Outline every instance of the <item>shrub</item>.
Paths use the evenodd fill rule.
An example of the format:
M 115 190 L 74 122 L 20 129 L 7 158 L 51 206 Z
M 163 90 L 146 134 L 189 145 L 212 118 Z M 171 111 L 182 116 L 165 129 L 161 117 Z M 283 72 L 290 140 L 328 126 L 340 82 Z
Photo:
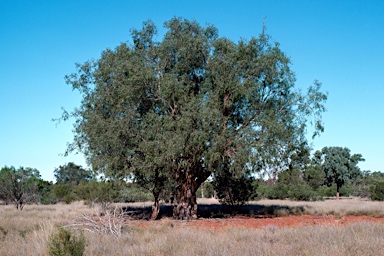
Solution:
M 298 184 L 294 186 L 290 186 L 289 189 L 288 197 L 293 200 L 306 201 L 317 201 L 322 199 L 322 197 L 307 184 Z
M 378 181 L 380 182 L 375 182 L 375 184 L 371 186 L 370 190 L 371 194 L 371 199 L 373 200 L 380 201 L 384 201 L 384 181 Z
M 41 196 L 40 201 L 41 204 L 48 205 L 57 203 L 57 199 L 54 193 L 52 192 L 54 191 L 50 191 L 50 192 L 45 194 Z
M 59 202 L 63 202 L 62 201 L 68 204 L 77 199 L 76 196 L 76 195 L 72 190 L 67 184 L 56 184 L 55 186 L 54 184 L 53 192 L 55 196 Z
M 144 202 L 153 200 L 153 196 L 152 193 L 147 190 L 136 185 L 131 184 L 131 185 L 119 191 L 116 202 L 124 202 L 128 203 L 133 202 Z
M 336 190 L 337 192 L 336 184 L 333 185 L 329 187 L 323 187 L 319 189 L 319 192 L 321 196 L 328 197 L 332 197 L 336 196 Z M 349 196 L 350 194 L 350 188 L 347 186 L 342 186 L 340 189 L 339 194 L 340 192 L 340 196 Z
M 48 251 L 49 255 L 58 256 L 82 256 L 84 253 L 86 244 L 86 240 L 83 234 L 75 235 L 75 233 L 67 229 L 59 228 L 57 232 L 53 234 L 50 238 L 48 246 Z
M 107 209 L 109 205 L 113 202 L 116 197 L 118 193 L 118 188 L 115 183 L 104 181 L 99 181 L 93 180 L 89 182 L 83 182 L 77 187 L 76 191 L 79 197 L 92 206 L 97 203 L 99 203 L 103 209 Z
M 278 199 L 282 200 L 287 199 L 305 201 L 315 201 L 322 200 L 322 196 L 319 192 L 312 189 L 309 185 L 304 183 L 300 183 L 295 185 L 288 185 L 280 183 L 277 183 L 273 185 L 260 185 L 257 189 L 258 199 L 264 198 L 269 199 Z
M 325 174 L 324 172 L 319 165 L 313 165 L 315 166 L 311 166 L 303 172 L 303 178 L 306 183 L 314 190 L 318 190 L 323 184 L 324 178 L 325 178 Z
M 350 195 L 355 197 L 366 198 L 370 198 L 371 196 L 370 191 L 370 187 L 364 184 L 362 185 L 356 185 L 350 186 Z
M 257 189 L 258 198 L 277 199 L 284 199 L 288 198 L 288 186 L 284 184 L 278 183 L 277 184 L 271 185 L 259 185 L 259 187 Z
M 237 177 L 231 173 L 222 173 L 216 176 L 215 177 L 212 183 L 214 189 L 217 193 L 217 196 L 222 204 L 234 206 L 242 205 L 246 203 L 252 195 L 253 189 L 252 183 L 254 179 L 243 176 Z

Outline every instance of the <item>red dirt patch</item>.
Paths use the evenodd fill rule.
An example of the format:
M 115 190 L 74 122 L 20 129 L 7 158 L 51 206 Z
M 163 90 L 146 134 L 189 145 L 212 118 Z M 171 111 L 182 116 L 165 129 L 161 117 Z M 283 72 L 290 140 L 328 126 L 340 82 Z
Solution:
M 208 229 L 219 230 L 227 228 L 260 228 L 268 226 L 273 226 L 283 228 L 288 228 L 300 226 L 305 226 L 326 225 L 333 226 L 346 225 L 358 222 L 371 222 L 384 223 L 384 218 L 378 218 L 367 216 L 353 216 L 353 215 L 338 217 L 332 215 L 326 216 L 320 216 L 302 215 L 300 216 L 291 216 L 268 218 L 256 218 L 242 217 L 242 216 L 226 219 L 201 219 L 190 221 L 183 221 L 169 220 L 173 227 L 188 227 L 200 229 Z M 156 222 L 144 221 L 133 221 L 139 226 L 144 227 L 159 224 L 163 221 Z
M 338 218 L 334 216 L 314 216 L 305 215 L 301 216 L 292 216 L 269 218 L 262 218 L 257 219 L 253 218 L 238 218 L 215 220 L 199 220 L 190 224 L 192 227 L 205 228 L 210 228 L 217 229 L 234 227 L 255 228 L 259 228 L 267 226 L 276 226 L 282 228 L 287 228 L 301 226 L 328 225 L 345 225 L 361 221 L 379 222 L 384 223 L 384 218 L 376 218 L 365 216 L 345 216 Z

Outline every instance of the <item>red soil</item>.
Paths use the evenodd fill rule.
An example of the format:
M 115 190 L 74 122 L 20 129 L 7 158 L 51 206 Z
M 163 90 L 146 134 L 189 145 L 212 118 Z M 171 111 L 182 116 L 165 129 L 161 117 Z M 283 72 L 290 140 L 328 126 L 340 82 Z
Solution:
M 301 226 L 328 225 L 345 225 L 361 221 L 379 222 L 384 223 L 384 218 L 377 218 L 365 216 L 345 216 L 338 218 L 334 216 L 314 216 L 305 215 L 301 216 L 291 216 L 271 218 L 238 218 L 226 219 L 214 220 L 210 219 L 206 220 L 200 220 L 189 223 L 192 227 L 203 228 L 212 228 L 216 230 L 219 229 L 229 227 L 258 228 L 269 226 L 276 226 L 282 228 L 287 228 Z
M 268 226 L 273 226 L 283 228 L 288 228 L 300 226 L 306 226 L 325 225 L 334 226 L 347 225 L 353 223 L 365 221 L 366 222 L 371 222 L 384 223 L 384 218 L 378 218 L 367 216 L 355 216 L 351 215 L 347 216 L 337 217 L 331 215 L 327 216 L 317 216 L 303 215 L 301 216 L 290 216 L 270 218 L 252 218 L 239 216 L 238 217 L 223 219 L 201 219 L 189 221 L 170 221 L 174 227 L 185 227 L 185 226 L 198 229 L 208 229 L 219 230 L 225 228 L 230 228 L 234 227 L 239 228 L 260 228 Z M 146 227 L 159 222 L 143 221 L 138 221 L 138 225 L 142 227 Z

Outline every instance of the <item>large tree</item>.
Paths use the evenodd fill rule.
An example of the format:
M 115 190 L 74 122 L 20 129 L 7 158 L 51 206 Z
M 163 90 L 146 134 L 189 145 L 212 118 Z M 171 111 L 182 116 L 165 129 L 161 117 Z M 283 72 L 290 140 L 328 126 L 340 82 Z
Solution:
M 151 190 L 154 196 L 153 219 L 158 215 L 160 195 L 165 192 L 173 194 L 174 216 L 178 218 L 195 218 L 197 213 L 196 190 L 210 176 L 246 177 L 253 173 L 262 171 L 275 172 L 282 170 L 293 164 L 295 157 L 306 143 L 305 137 L 308 123 L 313 123 L 315 135 L 323 130 L 321 119 L 327 94 L 321 93 L 318 81 L 304 93 L 294 88 L 295 77 L 290 68 L 289 58 L 281 51 L 278 43 L 273 43 L 264 29 L 258 38 L 242 39 L 237 43 L 218 35 L 217 29 L 212 26 L 202 27 L 196 22 L 178 18 L 174 18 L 165 23 L 166 33 L 161 41 L 156 41 L 157 29 L 151 21 L 145 22 L 141 30 L 131 30 L 133 44 L 123 43 L 114 49 L 106 49 L 99 59 L 77 65 L 77 71 L 66 77 L 66 82 L 82 94 L 81 106 L 70 113 L 64 112 L 63 118 L 75 117 L 74 142 L 69 145 L 68 152 L 76 150 L 84 153 L 92 167 L 112 179 L 130 177 L 143 186 Z
M 325 147 L 320 151 L 316 151 L 313 158 L 314 166 L 320 166 L 324 173 L 325 177 L 325 184 L 329 186 L 336 184 L 336 195 L 337 201 L 339 198 L 339 192 L 341 187 L 347 182 L 357 177 L 362 174 L 359 167 L 358 168 L 358 163 L 364 160 L 361 154 L 355 154 L 351 155 L 350 150 L 345 147 Z

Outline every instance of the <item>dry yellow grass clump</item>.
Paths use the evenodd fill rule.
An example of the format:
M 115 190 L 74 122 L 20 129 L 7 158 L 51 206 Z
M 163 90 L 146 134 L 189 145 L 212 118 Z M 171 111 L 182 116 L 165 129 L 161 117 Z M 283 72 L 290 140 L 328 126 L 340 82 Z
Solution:
M 119 236 L 107 233 L 84 231 L 87 243 L 84 255 L 179 255 L 183 254 L 192 255 L 382 255 L 382 243 L 384 239 L 384 223 L 360 222 L 344 226 L 321 225 L 315 226 L 301 226 L 290 228 L 280 228 L 272 225 L 260 228 L 225 228 L 218 230 L 207 228 L 196 229 L 184 224 L 187 222 L 176 222 L 167 218 L 157 221 L 131 221 L 127 218 Z M 84 214 L 97 218 L 96 211 L 80 203 L 75 203 L 70 205 L 57 205 L 45 206 L 27 205 L 23 211 L 18 211 L 11 206 L 0 206 L 0 255 L 48 255 L 47 245 L 50 237 L 56 231 L 58 227 L 67 226 Z M 296 207 L 302 207 L 306 214 L 336 214 L 361 213 L 372 216 L 377 215 L 383 216 L 384 208 L 381 203 L 371 202 L 354 199 L 341 201 L 310 202 L 270 201 L 265 200 L 254 203 L 267 206 L 275 205 L 284 206 L 288 209 Z

